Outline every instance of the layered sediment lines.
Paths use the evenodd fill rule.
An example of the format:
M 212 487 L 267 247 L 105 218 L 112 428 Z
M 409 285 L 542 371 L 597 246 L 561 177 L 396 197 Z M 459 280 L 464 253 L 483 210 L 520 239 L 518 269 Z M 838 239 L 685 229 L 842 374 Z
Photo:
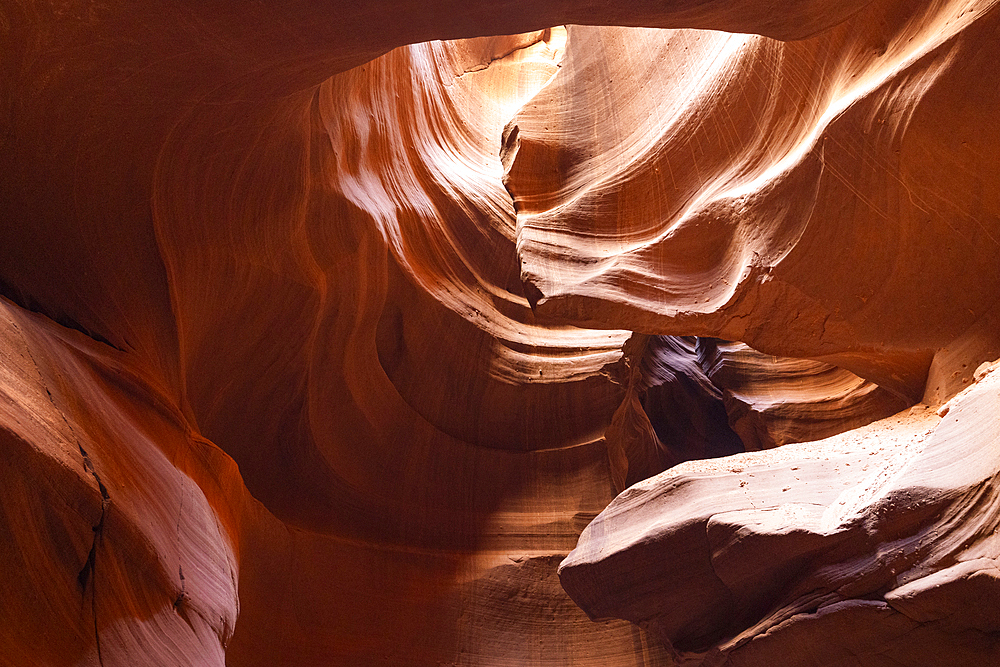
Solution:
M 0 568 L 8 585 L 0 609 L 0 664 L 170 665 L 449 664 L 671 664 L 675 656 L 765 665 L 823 635 L 855 652 L 914 630 L 925 647 L 971 657 L 991 660 L 995 618 L 967 603 L 993 597 L 994 378 L 978 366 L 997 357 L 999 139 L 992 117 L 1000 93 L 991 80 L 1000 15 L 990 2 L 797 2 L 764 11 L 758 3 L 640 3 L 595 9 L 544 3 L 327 6 L 298 2 L 245 7 L 57 6 L 18 1 L 0 9 L 0 452 Z M 942 403 L 979 379 L 941 418 L 921 406 Z M 920 655 L 903 646 L 892 657 L 912 664 Z
M 507 183 L 519 211 L 517 240 L 523 275 L 538 312 L 578 322 L 611 324 L 645 332 L 712 335 L 743 342 L 768 353 L 823 358 L 914 399 L 920 398 L 930 359 L 995 306 L 1000 276 L 985 247 L 996 246 L 997 200 L 989 193 L 997 135 L 973 130 L 975 111 L 996 104 L 997 90 L 974 83 L 989 78 L 997 18 L 992 5 L 873 3 L 851 19 L 808 40 L 782 43 L 756 36 L 580 27 L 570 30 L 570 47 L 561 74 L 512 120 L 506 131 Z M 951 278 L 957 262 L 965 265 L 964 278 Z M 948 238 L 943 247 L 925 239 Z

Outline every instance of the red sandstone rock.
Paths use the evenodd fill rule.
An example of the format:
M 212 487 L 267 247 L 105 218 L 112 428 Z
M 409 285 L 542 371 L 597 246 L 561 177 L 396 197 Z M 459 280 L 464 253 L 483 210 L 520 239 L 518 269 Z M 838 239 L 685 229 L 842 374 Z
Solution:
M 711 381 L 721 389 L 731 424 L 748 450 L 765 449 L 790 443 L 814 440 L 862 426 L 881 417 L 887 417 L 909 406 L 909 401 L 847 371 L 821 362 L 804 359 L 781 358 L 762 354 L 741 343 L 720 343 L 708 346 L 706 363 Z
M 976 368 L 1000 355 L 997 327 L 997 87 L 992 85 L 998 15 L 990 2 L 790 2 L 776 8 L 748 2 L 634 3 L 611 6 L 286 2 L 244 6 L 58 5 L 16 0 L 0 9 L 0 513 L 0 665 L 669 664 L 668 648 L 742 665 L 835 664 L 884 648 L 902 664 L 987 664 L 994 659 L 993 424 L 995 380 Z M 923 411 L 824 441 L 682 465 L 613 497 L 618 489 L 687 459 L 826 435 L 884 416 L 894 401 L 942 403 L 980 376 L 942 419 Z M 698 355 L 694 335 L 737 339 L 765 351 L 743 370 L 733 355 L 714 368 Z M 591 624 L 556 582 L 558 562 L 562 582 L 587 613 L 646 622 L 651 634 L 621 620 Z M 738 486 L 733 460 L 755 477 Z

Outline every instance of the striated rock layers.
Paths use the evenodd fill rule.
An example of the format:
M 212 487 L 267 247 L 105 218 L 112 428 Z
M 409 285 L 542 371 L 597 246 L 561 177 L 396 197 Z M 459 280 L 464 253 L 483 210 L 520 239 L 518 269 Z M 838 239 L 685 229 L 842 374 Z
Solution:
M 966 665 L 998 662 L 996 498 L 999 378 L 988 362 L 1000 357 L 1000 131 L 993 118 L 999 106 L 1000 10 L 993 1 L 717 2 L 568 7 L 562 3 L 202 3 L 55 3 L 9 0 L 0 11 L 0 665 L 72 665 Z

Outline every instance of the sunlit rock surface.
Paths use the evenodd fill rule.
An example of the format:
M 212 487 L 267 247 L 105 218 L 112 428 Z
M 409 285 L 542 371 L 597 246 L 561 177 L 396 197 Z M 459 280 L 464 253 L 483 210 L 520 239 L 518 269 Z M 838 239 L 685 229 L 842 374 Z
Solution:
M 592 617 L 624 617 L 663 636 L 681 659 L 712 664 L 955 664 L 995 662 L 1000 655 L 993 601 L 997 593 L 995 490 L 1000 374 L 986 371 L 981 380 L 936 412 L 922 407 L 827 440 L 681 465 L 628 488 L 585 530 L 577 547 L 559 567 L 563 586 Z
M 628 3 L 600 8 L 554 4 L 269 2 L 238 7 L 12 1 L 0 8 L 0 564 L 0 665 L 669 665 L 681 659 L 712 664 L 991 664 L 997 657 L 994 477 L 998 380 L 982 363 L 1000 357 L 999 87 L 995 83 L 1000 13 L 991 2 L 760 2 Z
M 989 5 L 874 3 L 848 21 L 808 40 L 782 43 L 751 35 L 588 28 L 570 29 L 571 47 L 559 77 L 522 109 L 506 128 L 506 182 L 519 209 L 517 240 L 526 288 L 539 313 L 648 332 L 711 335 L 744 342 L 766 353 L 821 358 L 918 400 L 932 356 L 974 324 L 995 303 L 1000 275 L 986 247 L 996 246 L 997 202 L 988 185 L 999 138 L 994 130 L 977 131 L 976 113 L 997 103 L 998 89 L 973 83 L 989 79 L 997 20 Z

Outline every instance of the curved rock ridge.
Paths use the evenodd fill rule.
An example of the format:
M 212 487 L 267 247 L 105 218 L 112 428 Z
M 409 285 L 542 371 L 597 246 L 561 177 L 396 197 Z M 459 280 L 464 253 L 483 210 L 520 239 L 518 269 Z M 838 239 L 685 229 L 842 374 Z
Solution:
M 213 2 L 178 9 L 154 3 L 53 4 L 32 0 L 13 0 L 0 9 L 2 90 L 0 94 L 0 157 L 6 166 L 0 186 L 0 201 L 14 223 L 0 228 L 0 276 L 7 296 L 122 348 L 136 351 L 174 382 L 179 382 L 168 282 L 160 259 L 149 204 L 154 176 L 165 142 L 192 129 L 192 116 L 214 126 L 215 133 L 202 137 L 238 165 L 261 134 L 273 135 L 296 128 L 316 86 L 333 75 L 363 64 L 399 46 L 428 40 L 522 33 L 568 23 L 753 30 L 782 39 L 798 39 L 836 25 L 867 2 L 858 0 L 828 7 L 815 0 L 787 2 L 780 12 L 761 12 L 758 2 L 706 0 L 673 7 L 645 0 L 622 7 L 540 2 L 499 10 L 495 3 L 440 1 L 432 10 L 413 2 L 350 3 L 338 0 L 321 4 L 289 0 L 236 8 Z M 290 171 L 273 172 L 275 194 L 288 194 Z M 237 167 L 212 175 L 225 182 Z M 291 167 L 289 153 L 278 164 Z
M 513 209 L 500 181 L 499 139 L 504 122 L 556 72 L 566 31 L 560 28 L 515 38 L 418 45 L 394 52 L 362 68 L 330 80 L 320 88 L 320 113 L 335 155 L 323 176 L 349 210 L 357 210 L 359 223 L 374 223 L 400 270 L 390 269 L 386 302 L 378 324 L 377 341 L 380 365 L 408 404 L 434 425 L 462 440 L 501 448 L 530 449 L 582 443 L 599 436 L 615 397 L 600 370 L 617 360 L 626 332 L 585 330 L 537 323 L 522 293 L 515 256 Z M 523 427 L 558 408 L 561 418 L 541 435 Z M 379 121 L 367 129 L 355 119 L 366 115 Z M 478 414 L 477 424 L 470 424 L 467 414 Z M 316 246 L 328 240 L 318 231 Z M 330 252 L 331 243 L 315 254 Z
M 752 665 L 848 663 L 878 644 L 903 664 L 993 662 L 994 555 L 992 497 L 995 377 L 981 362 L 998 357 L 997 101 L 991 81 L 1000 16 L 993 2 L 829 1 L 572 4 L 274 2 L 228 7 L 14 0 L 0 7 L 0 477 L 1 665 L 28 665 L 670 665 L 685 659 Z M 696 461 L 851 429 L 921 399 L 937 405 L 978 380 L 938 416 L 921 410 L 825 441 Z
M 862 426 L 911 406 L 911 402 L 849 372 L 822 362 L 803 359 L 781 358 L 763 354 L 741 343 L 718 341 L 706 345 L 703 355 L 707 375 L 721 391 L 731 425 L 748 450 L 766 449 L 790 443 L 817 440 Z
M 72 528 L 77 542 L 98 533 L 97 547 L 69 546 L 36 521 L 20 532 L 5 561 L 26 583 L 7 609 L 2 653 L 16 662 L 130 664 L 137 653 L 158 664 L 419 664 L 632 659 L 637 646 L 654 657 L 663 650 L 622 621 L 595 631 L 559 587 L 553 570 L 585 525 L 612 497 L 603 432 L 622 391 L 601 370 L 617 359 L 627 333 L 537 324 L 516 276 L 500 259 L 513 256 L 513 209 L 502 185 L 498 140 L 515 104 L 545 83 L 558 63 L 560 30 L 530 35 L 412 46 L 307 91 L 269 100 L 231 101 L 183 113 L 158 149 L 149 191 L 158 262 L 148 267 L 169 285 L 169 307 L 131 317 L 146 297 L 126 292 L 109 304 L 86 298 L 88 312 L 119 313 L 99 323 L 79 310 L 62 318 L 94 341 L 44 322 L 43 335 L 27 332 L 39 358 L 51 357 L 69 401 L 84 400 L 88 419 L 78 429 L 111 500 L 98 493 L 100 507 L 120 507 L 110 480 L 144 490 L 128 507 L 132 531 L 105 529 L 99 517 L 46 508 L 44 487 L 28 503 L 35 514 L 49 511 Z M 184 591 L 203 582 L 195 570 L 214 567 L 230 551 L 229 594 Z M 87 462 L 65 473 L 68 506 L 94 501 Z M 36 608 L 54 552 L 65 580 L 48 611 Z M 59 457 L 58 443 L 41 431 L 21 435 L 44 467 Z M 67 335 L 86 363 L 112 366 L 102 384 L 64 359 Z M 132 429 L 104 435 L 123 408 L 154 424 L 148 438 Z M 32 280 L 17 278 L 7 285 L 23 304 L 54 314 L 51 300 L 35 301 Z M 187 456 L 211 459 L 195 477 L 201 494 L 186 495 Z M 102 256 L 86 266 L 105 281 L 123 267 Z M 8 468 L 12 495 L 31 481 L 32 467 Z M 495 614 L 521 616 L 525 609 L 545 610 L 496 632 Z M 188 526 L 186 501 L 202 522 L 222 522 L 216 533 Z M 195 535 L 201 560 L 173 555 Z M 12 406 L 36 400 L 17 386 L 9 392 Z M 128 262 L 123 270 L 148 286 L 157 282 Z M 12 501 L 7 519 L 14 524 L 26 503 Z M 118 565 L 117 554 L 137 551 L 135 562 Z M 3 424 L 19 433 L 20 416 L 13 413 Z M 536 427 L 548 413 L 561 416 L 542 430 Z M 53 411 L 67 410 L 53 389 Z M 115 383 L 117 372 L 140 380 Z M 18 318 L 33 317 L 5 301 Z M 205 623 L 186 622 L 195 609 Z M 75 623 L 55 627 L 62 615 Z
M 279 516 L 299 526 L 425 546 L 475 545 L 485 538 L 482 523 L 506 507 L 517 508 L 528 524 L 545 515 L 536 529 L 507 523 L 507 531 L 553 535 L 553 520 L 568 526 L 556 544 L 572 545 L 574 516 L 581 510 L 595 513 L 609 500 L 603 432 L 622 394 L 602 369 L 618 360 L 626 332 L 537 323 L 517 280 L 511 204 L 502 186 L 499 141 L 503 125 L 523 99 L 545 84 L 557 68 L 561 29 L 523 36 L 413 45 L 332 78 L 304 97 L 294 117 L 272 117 L 278 131 L 257 134 L 246 155 L 222 147 L 243 139 L 228 117 L 192 117 L 161 151 L 154 191 L 154 225 L 169 280 L 187 403 L 202 433 L 235 458 L 251 491 Z M 276 173 L 291 173 L 285 190 L 276 187 Z
M 780 664 L 959 664 L 997 659 L 997 618 L 982 605 L 996 596 L 996 529 L 999 516 L 992 482 L 998 473 L 995 440 L 1000 379 L 993 366 L 980 371 L 978 381 L 936 412 L 922 406 L 831 439 L 705 461 L 688 462 L 628 488 L 585 529 L 575 550 L 559 566 L 562 585 L 592 618 L 623 617 L 658 633 L 672 648 L 675 659 L 710 665 Z
M 931 357 L 994 307 L 1000 284 L 993 256 L 997 245 L 998 202 L 992 182 L 998 135 L 974 130 L 979 111 L 997 104 L 996 87 L 977 84 L 991 77 L 998 18 L 994 3 L 874 2 L 838 26 L 806 40 L 782 43 L 754 35 L 572 27 L 565 62 L 556 78 L 519 113 L 505 131 L 506 183 L 518 208 L 517 243 L 522 272 L 537 312 L 576 323 L 612 325 L 649 333 L 714 336 L 741 341 L 770 354 L 825 359 L 916 401 L 920 399 Z M 929 237 L 949 238 L 944 247 L 925 242 Z

